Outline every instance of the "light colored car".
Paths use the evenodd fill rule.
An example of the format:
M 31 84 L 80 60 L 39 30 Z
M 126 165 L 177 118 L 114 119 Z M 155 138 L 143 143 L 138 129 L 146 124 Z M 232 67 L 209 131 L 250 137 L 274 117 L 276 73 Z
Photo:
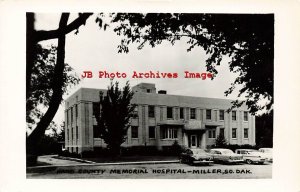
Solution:
M 248 164 L 264 164 L 264 163 L 266 160 L 266 158 L 265 158 L 263 153 L 258 151 L 259 150 L 249 149 L 238 149 L 234 152 L 237 154 L 241 154 L 243 157 L 244 161 Z
M 266 161 L 271 162 L 273 162 L 273 154 L 272 156 L 273 149 L 271 148 L 261 148 L 260 147 L 259 152 L 262 152 L 263 153 L 263 157 L 267 158 L 266 159 Z
M 212 157 L 214 162 L 218 162 L 229 163 L 244 163 L 243 156 L 239 154 L 236 154 L 232 151 L 233 150 L 220 148 L 210 149 L 210 154 Z
M 181 153 L 180 157 L 180 161 L 181 163 L 194 164 L 200 164 L 209 165 L 213 163 L 212 158 L 205 150 L 197 148 L 198 149 L 191 149 L 187 148 Z

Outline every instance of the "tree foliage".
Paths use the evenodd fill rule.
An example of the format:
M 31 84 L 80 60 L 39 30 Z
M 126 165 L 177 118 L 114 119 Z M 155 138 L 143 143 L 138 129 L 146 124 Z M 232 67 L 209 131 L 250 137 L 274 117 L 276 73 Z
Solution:
M 225 93 L 226 96 L 232 93 L 237 85 L 242 85 L 238 97 L 244 96 L 247 100 L 235 100 L 231 109 L 238 107 L 245 103 L 249 108 L 251 113 L 254 114 L 260 110 L 271 111 L 273 106 L 273 69 L 274 47 L 274 14 L 208 14 L 150 13 L 144 14 L 134 13 L 118 13 L 110 15 L 112 19 L 111 22 L 117 25 L 113 30 L 119 35 L 125 36 L 118 47 L 120 52 L 128 53 L 130 44 L 134 43 L 138 43 L 138 49 L 142 49 L 147 44 L 153 47 L 160 44 L 164 41 L 169 41 L 174 45 L 176 41 L 183 39 L 187 41 L 188 46 L 187 51 L 191 51 L 194 47 L 199 46 L 203 48 L 209 56 L 206 62 L 207 71 L 211 72 L 216 76 L 218 73 L 217 66 L 221 64 L 222 59 L 226 56 L 230 57 L 229 70 L 239 75 Z M 266 100 L 263 104 L 258 102 L 262 100 Z
M 43 48 L 40 44 L 36 44 L 36 52 L 31 78 L 31 93 L 28 98 L 26 102 L 26 120 L 27 124 L 30 129 L 34 127 L 42 116 L 43 114 L 42 109 L 48 107 L 51 98 L 53 93 L 52 87 L 54 74 L 54 70 L 56 59 L 57 49 L 54 45 L 49 48 Z M 62 89 L 63 93 L 66 93 L 68 88 L 79 83 L 80 79 L 77 75 L 73 73 L 73 68 L 66 63 L 64 68 L 62 82 L 63 82 Z
M 81 25 L 84 25 L 91 13 L 79 13 L 78 17 L 68 24 L 69 17 L 70 13 L 62 13 L 59 23 L 58 29 L 46 31 L 42 30 L 36 30 L 34 26 L 35 18 L 35 13 L 26 13 L 26 100 L 28 108 L 26 111 L 27 120 L 31 123 L 33 122 L 33 116 L 41 117 L 35 128 L 27 138 L 26 143 L 27 141 L 27 157 L 36 156 L 39 147 L 38 144 L 45 133 L 45 131 L 52 121 L 57 111 L 62 100 L 62 97 L 65 90 L 66 81 L 68 81 L 68 77 L 66 78 L 65 74 L 70 68 L 66 67 L 65 62 L 65 51 L 66 35 L 74 30 L 78 30 Z M 46 86 L 50 85 L 50 89 L 40 90 L 43 92 L 36 92 L 35 85 L 40 84 L 39 81 L 43 81 L 45 77 L 35 74 L 34 70 L 38 68 L 36 60 L 38 59 L 39 46 L 37 44 L 42 40 L 57 39 L 58 41 L 55 64 L 52 72 L 51 82 L 46 83 Z M 48 104 L 48 108 L 45 113 L 41 115 L 37 108 L 37 103 L 44 104 Z M 51 97 L 47 97 L 47 91 L 50 91 Z M 34 97 L 38 97 L 38 101 L 31 101 L 37 99 Z M 48 57 L 41 57 L 45 59 Z
M 99 129 L 100 137 L 104 140 L 108 147 L 114 154 L 118 155 L 120 152 L 120 147 L 122 143 L 126 140 L 127 131 L 130 126 L 130 117 L 134 110 L 135 106 L 130 103 L 133 96 L 133 93 L 128 82 L 126 83 L 121 92 L 118 82 L 111 82 L 110 86 L 109 86 L 105 97 L 100 96 L 100 101 L 98 104 L 98 108 L 95 112 L 95 116 L 97 121 L 97 129 Z
M 215 146 L 213 147 L 220 148 L 225 148 L 226 147 L 228 143 L 224 135 L 223 134 L 219 134 L 215 141 Z

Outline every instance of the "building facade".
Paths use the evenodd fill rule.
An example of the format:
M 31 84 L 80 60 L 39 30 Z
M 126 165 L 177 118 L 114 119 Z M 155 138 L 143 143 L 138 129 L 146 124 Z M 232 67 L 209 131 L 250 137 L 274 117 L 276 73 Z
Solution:
M 127 140 L 121 145 L 125 147 L 136 146 L 156 146 L 159 150 L 166 146 L 171 146 L 176 141 L 181 145 L 193 148 L 208 148 L 214 144 L 216 139 L 219 134 L 223 134 L 229 144 L 244 144 L 255 145 L 255 117 L 248 113 L 246 105 L 241 107 L 228 113 L 226 111 L 231 105 L 231 100 L 210 98 L 197 97 L 174 95 L 170 95 L 164 90 L 156 92 L 155 84 L 141 83 L 131 88 L 135 94 L 131 102 L 137 106 L 135 112 L 131 120 L 131 125 L 127 133 Z M 106 90 L 85 88 L 81 88 L 67 99 L 65 103 L 65 146 L 68 151 L 78 153 L 85 151 L 92 150 L 96 147 L 105 147 L 106 145 L 103 140 L 99 138 L 99 134 L 95 126 L 97 122 L 94 115 L 94 106 L 95 102 L 99 102 L 99 92 L 102 91 L 106 96 Z

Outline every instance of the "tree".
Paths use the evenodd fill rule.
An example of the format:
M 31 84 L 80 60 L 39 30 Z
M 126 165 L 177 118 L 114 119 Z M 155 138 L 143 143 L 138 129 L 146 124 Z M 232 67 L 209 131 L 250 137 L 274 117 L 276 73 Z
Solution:
M 257 117 L 256 118 L 255 125 L 256 123 L 256 145 L 261 148 L 262 147 L 273 147 L 273 112 L 269 113 L 271 114 L 264 114 Z
M 122 143 L 126 140 L 127 131 L 130 126 L 130 118 L 134 110 L 135 106 L 130 103 L 133 96 L 133 93 L 128 82 L 126 84 L 122 91 L 120 90 L 118 82 L 111 82 L 110 87 L 109 85 L 106 95 L 103 99 L 102 93 L 100 93 L 100 101 L 98 104 L 98 108 L 95 112 L 95 115 L 97 123 L 97 128 L 100 132 L 100 136 L 105 142 L 107 144 L 113 155 L 120 155 L 120 147 Z
M 35 155 L 37 152 L 38 144 L 52 120 L 57 111 L 60 104 L 62 100 L 62 96 L 64 91 L 63 89 L 66 79 L 64 79 L 65 63 L 64 61 L 65 57 L 65 46 L 66 34 L 70 33 L 71 31 L 76 30 L 82 25 L 84 25 L 87 19 L 92 13 L 79 14 L 78 18 L 77 18 L 68 25 L 69 13 L 62 13 L 59 24 L 59 28 L 57 30 L 43 31 L 39 31 L 35 30 L 34 25 L 35 17 L 34 13 L 27 13 L 26 16 L 26 84 L 26 102 L 30 102 L 30 98 L 31 98 L 34 91 L 33 82 L 31 81 L 34 76 L 34 69 L 36 66 L 36 58 L 38 51 L 38 42 L 45 40 L 54 39 L 58 39 L 58 43 L 57 48 L 55 65 L 53 70 L 52 79 L 50 86 L 52 93 L 49 99 L 46 103 L 48 106 L 48 108 L 44 115 L 40 116 L 40 121 L 38 122 L 36 127 L 32 132 L 27 138 L 27 155 L 31 154 Z M 32 110 L 36 110 L 36 106 L 27 111 L 26 110 L 27 117 L 35 111 Z M 30 107 L 35 105 L 29 104 Z M 38 81 L 42 80 L 39 77 Z M 42 90 L 43 92 L 48 91 L 46 90 Z
M 130 44 L 134 43 L 138 43 L 138 49 L 142 49 L 146 43 L 154 47 L 162 43 L 162 41 L 170 41 L 173 46 L 177 40 L 186 39 L 189 46 L 187 50 L 190 51 L 197 46 L 201 46 L 209 56 L 206 62 L 207 71 L 212 72 L 215 76 L 218 74 L 217 67 L 221 62 L 224 56 L 230 57 L 229 67 L 230 71 L 240 74 L 225 93 L 226 97 L 233 92 L 237 85 L 242 85 L 238 97 L 245 96 L 246 100 L 235 100 L 230 110 L 245 103 L 253 115 L 261 110 L 268 113 L 273 110 L 273 74 L 274 68 L 273 64 L 274 52 L 274 14 L 188 14 L 154 13 L 140 14 L 119 13 L 115 14 L 111 14 L 112 22 L 117 25 L 114 30 L 119 35 L 125 36 L 118 47 L 120 52 L 128 53 Z M 265 103 L 260 103 L 260 101 L 265 101 Z
M 34 61 L 34 65 L 32 70 L 31 83 L 31 93 L 28 98 L 26 104 L 26 120 L 28 129 L 33 129 L 37 122 L 43 115 L 42 109 L 48 107 L 53 92 L 51 88 L 53 80 L 54 72 L 54 67 L 55 65 L 57 48 L 54 45 L 49 48 L 43 48 L 40 44 L 36 44 L 36 56 Z M 63 73 L 63 83 L 62 87 L 63 93 L 66 93 L 68 88 L 73 85 L 78 84 L 80 80 L 77 75 L 72 73 L 73 68 L 66 64 Z
M 228 143 L 227 142 L 227 141 L 224 136 L 223 134 L 219 134 L 215 141 L 215 147 L 224 148 L 226 147 Z

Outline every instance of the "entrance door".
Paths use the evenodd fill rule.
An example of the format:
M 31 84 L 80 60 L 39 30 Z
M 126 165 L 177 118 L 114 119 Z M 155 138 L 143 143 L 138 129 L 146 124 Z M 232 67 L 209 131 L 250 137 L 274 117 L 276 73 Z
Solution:
M 191 148 L 197 148 L 197 135 L 192 135 L 190 136 L 191 142 Z

